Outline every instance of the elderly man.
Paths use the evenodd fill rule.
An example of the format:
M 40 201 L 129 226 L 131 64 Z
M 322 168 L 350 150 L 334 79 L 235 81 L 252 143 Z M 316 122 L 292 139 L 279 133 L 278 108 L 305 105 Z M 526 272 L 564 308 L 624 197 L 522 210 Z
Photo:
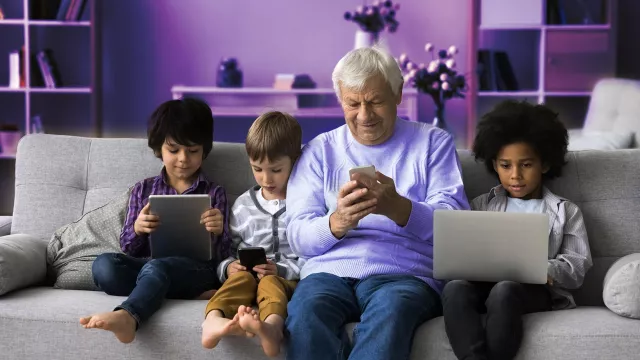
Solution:
M 287 196 L 287 232 L 293 252 L 307 260 L 301 271 L 301 280 L 288 307 L 289 316 L 286 324 L 289 335 L 288 359 L 409 359 L 414 330 L 425 321 L 440 315 L 442 311 L 440 296 L 443 284 L 432 278 L 433 249 L 432 234 L 433 212 L 437 209 L 469 209 L 464 191 L 459 164 L 452 137 L 444 131 L 423 123 L 414 123 L 397 118 L 397 106 L 401 103 L 403 80 L 400 70 L 393 57 L 377 48 L 360 48 L 350 52 L 337 63 L 332 76 L 334 87 L 345 114 L 346 125 L 318 136 L 305 147 L 290 177 Z M 349 175 L 349 168 L 373 164 L 377 171 L 375 179 L 362 174 Z M 353 332 L 353 348 L 346 337 L 344 324 L 360 321 Z

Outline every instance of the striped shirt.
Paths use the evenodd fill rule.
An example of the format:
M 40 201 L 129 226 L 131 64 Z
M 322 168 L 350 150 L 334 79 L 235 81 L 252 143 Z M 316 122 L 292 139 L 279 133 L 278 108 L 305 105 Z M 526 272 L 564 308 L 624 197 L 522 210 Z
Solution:
M 217 272 L 220 281 L 224 282 L 226 278 L 226 270 L 229 264 L 237 259 L 237 249 L 248 247 L 264 247 L 268 259 L 276 263 L 279 276 L 288 280 L 298 280 L 303 261 L 294 255 L 287 239 L 284 213 L 286 209 L 285 200 L 266 200 L 263 196 L 260 186 L 256 186 L 238 197 L 232 208 L 230 220 L 230 228 L 232 239 L 231 256 L 219 264 Z
M 131 192 L 126 219 L 120 237 L 121 248 L 124 253 L 133 257 L 143 258 L 150 256 L 149 234 L 137 235 L 134 230 L 134 224 L 141 210 L 148 202 L 149 195 L 177 195 L 177 191 L 168 183 L 166 172 L 163 167 L 160 175 L 145 179 L 135 184 Z M 211 235 L 213 249 L 215 249 L 217 259 L 225 259 L 229 254 L 231 240 L 229 235 L 227 197 L 224 188 L 208 180 L 201 170 L 196 180 L 183 194 L 209 194 L 211 198 L 211 207 L 219 209 L 224 217 L 223 232 L 221 236 Z
M 574 308 L 575 303 L 571 294 L 564 289 L 576 289 L 582 286 L 586 272 L 592 267 L 592 259 L 586 229 L 581 211 L 577 205 L 563 198 L 559 197 L 546 188 L 543 188 L 542 205 L 542 211 L 549 215 L 548 275 L 553 279 L 553 285 L 549 287 L 554 300 L 554 309 Z M 506 211 L 509 200 L 505 189 L 500 185 L 495 187 L 488 193 L 480 196 L 472 201 L 471 206 L 473 210 L 486 211 Z

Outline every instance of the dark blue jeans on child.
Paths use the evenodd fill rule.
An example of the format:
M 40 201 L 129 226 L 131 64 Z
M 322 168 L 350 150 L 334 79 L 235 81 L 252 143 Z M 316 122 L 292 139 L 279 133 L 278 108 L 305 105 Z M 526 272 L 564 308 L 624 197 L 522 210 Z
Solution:
M 220 285 L 216 275 L 216 261 L 199 261 L 183 257 L 171 257 L 156 259 L 141 259 L 118 253 L 107 253 L 98 256 L 93 263 L 92 270 L 94 281 L 101 290 L 110 295 L 129 297 L 114 310 L 122 309 L 130 313 L 137 322 L 138 326 L 150 318 L 161 306 L 165 298 L 178 299 L 193 299 L 208 290 L 217 289 Z

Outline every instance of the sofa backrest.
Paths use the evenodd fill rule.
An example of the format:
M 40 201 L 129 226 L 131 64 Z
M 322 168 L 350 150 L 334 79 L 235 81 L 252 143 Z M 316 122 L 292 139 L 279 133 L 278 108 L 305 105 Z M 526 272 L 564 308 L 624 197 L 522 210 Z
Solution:
M 54 135 L 29 135 L 22 139 L 18 148 L 16 167 L 16 186 L 12 233 L 28 233 L 47 240 L 58 227 L 75 220 L 85 213 L 103 204 L 141 179 L 157 175 L 161 168 L 161 161 L 154 157 L 145 139 L 95 139 Z M 640 251 L 640 149 L 609 151 L 587 151 L 570 153 L 562 177 L 548 184 L 552 191 L 577 203 L 583 211 L 595 266 L 589 271 L 583 287 L 575 292 L 577 303 L 584 305 L 602 305 L 602 283 L 607 269 L 619 257 Z M 211 179 L 224 186 L 231 201 L 255 184 L 243 145 L 215 142 L 212 153 L 205 161 L 203 167 Z M 459 154 L 467 196 L 471 199 L 484 193 L 497 184 L 497 179 L 488 173 L 482 164 L 476 163 L 468 151 L 460 149 Z
M 595 86 L 592 93 L 587 114 L 583 128 L 586 130 L 607 131 L 632 131 L 635 135 L 635 139 L 633 147 L 640 147 L 640 81 L 637 80 L 614 78 L 600 80 Z

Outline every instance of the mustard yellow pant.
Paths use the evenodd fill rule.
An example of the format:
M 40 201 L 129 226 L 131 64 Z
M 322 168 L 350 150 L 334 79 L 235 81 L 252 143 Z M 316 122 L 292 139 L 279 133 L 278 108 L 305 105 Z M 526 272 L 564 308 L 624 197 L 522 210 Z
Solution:
M 254 304 L 258 305 L 260 320 L 264 321 L 269 315 L 276 314 L 286 319 L 287 315 L 287 305 L 297 285 L 297 281 L 292 281 L 286 280 L 278 276 L 269 275 L 264 277 L 259 281 L 246 271 L 242 271 L 231 275 L 209 301 L 206 307 L 205 316 L 212 310 L 218 310 L 222 312 L 225 317 L 230 319 L 234 317 L 240 305 L 251 306 Z

